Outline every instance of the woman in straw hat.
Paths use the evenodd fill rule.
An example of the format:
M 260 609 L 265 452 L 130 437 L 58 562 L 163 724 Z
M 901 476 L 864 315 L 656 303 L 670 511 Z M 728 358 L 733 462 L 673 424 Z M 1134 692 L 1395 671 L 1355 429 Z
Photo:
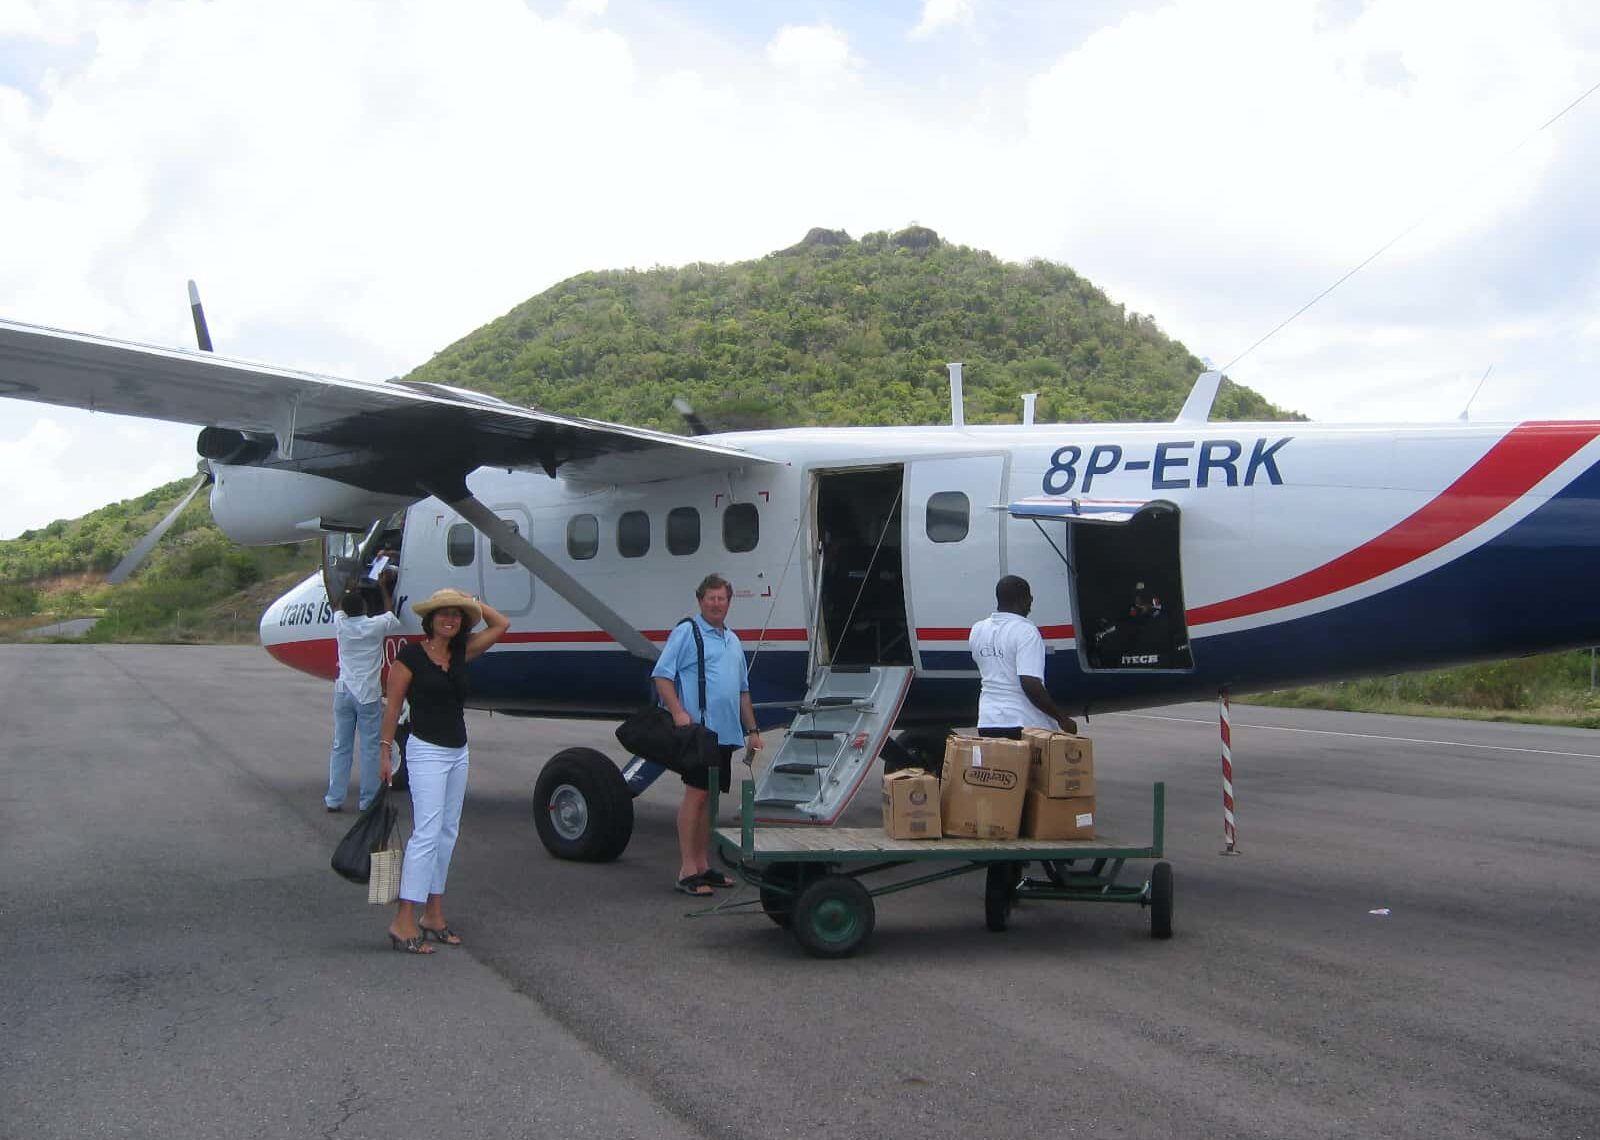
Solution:
M 405 850 L 397 913 L 388 933 L 394 950 L 417 954 L 433 953 L 429 938 L 454 947 L 462 942 L 445 921 L 443 899 L 449 864 L 458 833 L 468 773 L 468 752 L 464 713 L 468 662 L 482 654 L 508 631 L 509 620 L 494 608 L 454 589 L 446 588 L 411 606 L 421 619 L 424 639 L 404 645 L 390 669 L 380 747 L 380 776 L 386 784 L 392 776 L 393 741 L 402 703 L 409 701 L 412 727 L 406 755 L 415 827 Z M 482 620 L 486 628 L 470 632 Z

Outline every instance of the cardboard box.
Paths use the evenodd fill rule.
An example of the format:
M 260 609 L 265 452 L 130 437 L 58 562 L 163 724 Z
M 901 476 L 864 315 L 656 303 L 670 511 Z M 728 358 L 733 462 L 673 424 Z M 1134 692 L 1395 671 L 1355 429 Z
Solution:
M 883 828 L 892 839 L 936 839 L 941 837 L 940 790 L 938 778 L 922 769 L 905 769 L 884 775 L 882 788 Z
M 1095 835 L 1094 819 L 1095 797 L 1050 798 L 1032 787 L 1026 791 L 1021 834 L 1025 838 L 1052 839 L 1093 839 Z
M 951 737 L 947 744 L 941 788 L 941 815 L 944 835 L 963 838 L 1012 839 L 1019 834 L 1030 752 L 1026 742 L 987 738 Z
M 1052 798 L 1092 796 L 1096 793 L 1092 741 L 1084 737 L 1038 729 L 1024 729 L 1024 740 L 1031 750 L 1028 786 Z

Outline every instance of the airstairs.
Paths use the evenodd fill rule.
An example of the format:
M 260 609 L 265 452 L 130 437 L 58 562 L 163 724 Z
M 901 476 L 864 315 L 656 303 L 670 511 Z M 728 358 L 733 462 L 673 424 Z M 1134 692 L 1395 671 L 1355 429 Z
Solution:
M 820 666 L 802 703 L 792 707 L 796 715 L 780 746 L 769 752 L 770 758 L 755 780 L 755 803 L 758 823 L 831 824 L 842 814 L 876 760 L 910 686 L 914 670 L 909 666 Z

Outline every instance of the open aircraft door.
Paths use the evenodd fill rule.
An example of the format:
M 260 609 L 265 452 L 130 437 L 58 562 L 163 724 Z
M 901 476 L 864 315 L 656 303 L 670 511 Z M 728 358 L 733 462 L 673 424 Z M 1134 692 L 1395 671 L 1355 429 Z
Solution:
M 1024 499 L 1009 505 L 1013 518 L 1032 520 L 1059 553 L 1069 573 L 1077 622 L 1075 633 L 1081 666 L 1087 671 L 1185 671 L 1193 668 L 1184 607 L 1179 538 L 1180 510 L 1168 500 L 1095 500 L 1053 496 Z
M 907 464 L 904 522 L 908 582 L 907 603 L 919 674 L 953 672 L 970 677 L 973 668 L 966 642 L 971 625 L 992 613 L 995 581 L 1002 575 L 1004 566 L 1002 513 L 1005 509 L 1006 456 L 997 454 L 912 461 Z

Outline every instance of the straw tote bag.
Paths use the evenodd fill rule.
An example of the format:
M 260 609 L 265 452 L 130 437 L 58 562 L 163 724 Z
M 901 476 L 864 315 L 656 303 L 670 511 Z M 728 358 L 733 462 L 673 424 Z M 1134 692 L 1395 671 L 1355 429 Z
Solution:
M 393 904 L 398 898 L 404 857 L 405 843 L 392 836 L 385 848 L 371 853 L 370 859 L 371 869 L 368 884 L 368 900 L 369 904 L 384 905 Z

